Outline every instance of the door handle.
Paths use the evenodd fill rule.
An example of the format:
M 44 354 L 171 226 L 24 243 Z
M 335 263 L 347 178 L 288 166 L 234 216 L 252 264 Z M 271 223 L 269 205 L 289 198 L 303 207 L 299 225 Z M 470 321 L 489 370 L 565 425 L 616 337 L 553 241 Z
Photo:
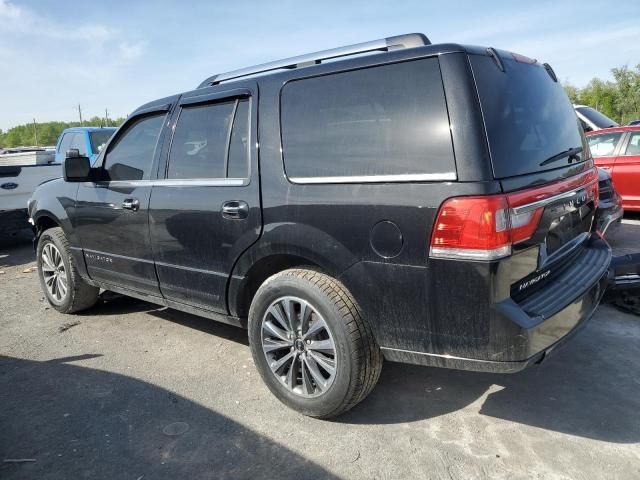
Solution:
M 140 204 L 138 199 L 134 198 L 127 198 L 123 200 L 122 204 L 122 208 L 134 211 L 138 211 L 139 209 Z
M 249 211 L 249 207 L 247 203 L 243 201 L 225 201 L 222 206 L 222 217 L 229 219 L 243 219 L 247 218 Z

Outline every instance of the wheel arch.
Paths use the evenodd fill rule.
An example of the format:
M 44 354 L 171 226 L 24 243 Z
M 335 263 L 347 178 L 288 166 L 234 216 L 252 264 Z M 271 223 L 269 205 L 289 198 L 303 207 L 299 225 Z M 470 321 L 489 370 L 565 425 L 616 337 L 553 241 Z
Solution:
M 234 266 L 228 283 L 227 296 L 227 306 L 232 316 L 247 317 L 252 298 L 260 285 L 270 276 L 288 268 L 307 266 L 321 271 L 336 278 L 358 260 L 348 248 L 327 232 L 317 227 L 305 223 L 273 222 L 264 225 L 261 238 L 241 255 Z
M 307 257 L 288 253 L 274 253 L 260 258 L 254 262 L 243 277 L 232 276 L 229 286 L 228 296 L 229 310 L 232 315 L 239 317 L 247 317 L 250 305 L 259 287 L 271 276 L 288 269 L 298 267 L 308 267 L 322 271 L 325 271 L 322 266 Z

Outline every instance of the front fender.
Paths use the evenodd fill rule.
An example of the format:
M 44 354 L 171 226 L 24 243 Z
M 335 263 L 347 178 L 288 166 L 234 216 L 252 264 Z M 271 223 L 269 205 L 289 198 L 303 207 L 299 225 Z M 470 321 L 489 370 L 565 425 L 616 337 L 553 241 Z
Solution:
M 80 246 L 77 236 L 73 227 L 73 219 L 75 208 L 77 190 L 79 184 L 68 183 L 61 179 L 56 180 L 45 183 L 37 187 L 28 203 L 28 213 L 33 222 L 36 231 L 36 235 L 39 235 L 39 225 L 50 225 L 54 223 L 62 228 L 69 242 L 71 247 L 79 248 Z

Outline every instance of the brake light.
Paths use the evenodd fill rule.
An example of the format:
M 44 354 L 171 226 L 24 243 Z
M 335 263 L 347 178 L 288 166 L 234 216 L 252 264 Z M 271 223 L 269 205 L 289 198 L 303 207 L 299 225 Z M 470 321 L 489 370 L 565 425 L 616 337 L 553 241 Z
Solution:
M 572 192 L 584 192 L 583 202 L 594 202 L 597 207 L 598 195 L 598 178 L 596 169 L 591 169 L 586 172 L 563 181 L 514 193 L 480 196 L 458 197 L 450 198 L 443 203 L 437 216 L 432 235 L 429 257 L 437 258 L 483 260 L 493 260 L 510 256 L 512 245 L 530 239 L 536 232 L 546 204 L 545 200 L 567 193 L 573 202 Z

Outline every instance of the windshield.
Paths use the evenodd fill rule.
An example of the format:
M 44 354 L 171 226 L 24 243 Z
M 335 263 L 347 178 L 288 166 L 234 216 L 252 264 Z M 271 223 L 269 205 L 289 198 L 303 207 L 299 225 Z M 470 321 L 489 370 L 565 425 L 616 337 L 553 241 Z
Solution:
M 600 112 L 591 107 L 585 106 L 574 108 L 585 117 L 597 127 L 600 128 L 605 128 L 616 127 L 620 125 Z
M 579 149 L 588 152 L 587 143 L 572 106 L 560 83 L 554 81 L 541 64 L 517 61 L 508 53 L 500 55 L 504 65 L 503 72 L 491 57 L 482 55 L 469 55 L 477 87 L 485 122 L 495 178 L 501 178 L 537 172 L 565 166 L 570 162 L 581 162 L 587 158 L 582 152 L 572 154 Z M 558 155 L 564 152 L 570 152 L 565 155 Z
M 93 153 L 98 154 L 104 147 L 115 131 L 115 129 L 103 129 L 105 130 L 93 131 L 89 132 L 91 147 Z

